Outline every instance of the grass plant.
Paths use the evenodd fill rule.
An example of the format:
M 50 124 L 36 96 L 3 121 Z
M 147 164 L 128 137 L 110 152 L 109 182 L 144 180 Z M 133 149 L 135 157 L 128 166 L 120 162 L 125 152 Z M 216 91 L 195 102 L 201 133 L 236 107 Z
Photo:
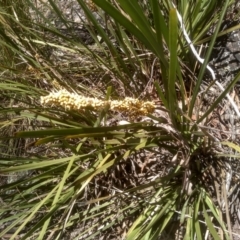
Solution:
M 0 110 L 0 170 L 2 181 L 0 191 L 1 210 L 0 215 L 0 238 L 19 239 L 170 239 L 232 239 L 231 217 L 228 211 L 228 190 L 226 186 L 227 166 L 223 148 L 219 149 L 220 141 L 208 131 L 206 123 L 210 117 L 239 79 L 239 73 L 234 79 L 202 113 L 200 91 L 206 77 L 208 62 L 216 40 L 221 34 L 220 29 L 228 8 L 234 5 L 234 1 L 180 0 L 175 7 L 172 1 L 100 0 L 85 1 L 79 0 L 75 2 L 84 12 L 83 27 L 90 37 L 91 44 L 87 43 L 77 35 L 75 25 L 64 14 L 57 1 L 8 1 L 0 0 L 0 96 L 2 104 Z M 208 45 L 202 64 L 198 61 L 184 34 L 183 27 L 191 40 L 195 49 L 200 50 L 200 43 Z M 51 13 L 52 18 L 44 14 L 46 9 Z M 179 22 L 179 14 L 182 18 L 184 25 Z M 62 27 L 56 27 L 56 22 L 60 22 Z M 211 88 L 209 83 L 206 93 Z

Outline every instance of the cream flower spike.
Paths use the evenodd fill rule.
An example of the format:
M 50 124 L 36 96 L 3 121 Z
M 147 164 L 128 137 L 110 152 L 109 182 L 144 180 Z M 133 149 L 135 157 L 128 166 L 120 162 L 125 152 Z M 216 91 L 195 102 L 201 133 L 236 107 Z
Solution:
M 143 101 L 133 98 L 126 97 L 125 99 L 121 100 L 112 100 L 106 101 L 100 100 L 96 98 L 91 98 L 82 96 L 75 93 L 71 93 L 64 89 L 57 92 L 53 92 L 46 96 L 42 96 L 40 101 L 42 105 L 61 106 L 68 110 L 83 110 L 89 107 L 95 111 L 98 111 L 108 106 L 110 110 L 115 111 L 119 111 L 127 114 L 131 117 L 135 117 L 148 114 L 153 112 L 156 107 L 154 102 L 148 101 Z

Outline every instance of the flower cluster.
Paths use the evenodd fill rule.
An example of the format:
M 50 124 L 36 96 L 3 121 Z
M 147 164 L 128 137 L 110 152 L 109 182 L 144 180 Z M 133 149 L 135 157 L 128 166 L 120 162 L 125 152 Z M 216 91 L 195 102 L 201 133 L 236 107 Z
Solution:
M 153 112 L 155 108 L 155 104 L 153 102 L 147 101 L 146 102 L 136 99 L 127 97 L 123 100 L 116 100 L 110 101 L 110 110 L 124 112 L 129 113 L 127 114 L 135 116 L 140 115 L 146 115 Z
M 68 110 L 83 110 L 89 107 L 95 109 L 93 110 L 102 109 L 106 106 L 107 102 L 108 101 L 102 101 L 95 98 L 90 98 L 79 95 L 75 93 L 71 93 L 65 90 L 59 90 L 61 91 L 51 93 L 47 96 L 41 97 L 41 104 L 45 105 L 47 104 L 51 104 L 57 106 L 61 106 Z
M 100 100 L 96 98 L 91 98 L 82 96 L 75 93 L 71 93 L 65 90 L 59 90 L 61 91 L 51 93 L 47 96 L 41 97 L 41 104 L 45 105 L 49 104 L 57 106 L 61 106 L 68 110 L 83 110 L 89 108 L 95 111 L 101 110 L 108 106 L 110 110 L 115 111 L 119 111 L 127 114 L 132 117 L 135 117 L 141 115 L 146 115 L 153 112 L 156 106 L 153 102 L 147 101 L 143 101 L 136 99 L 132 98 L 128 98 L 128 97 L 123 100 L 112 100 L 106 101 Z

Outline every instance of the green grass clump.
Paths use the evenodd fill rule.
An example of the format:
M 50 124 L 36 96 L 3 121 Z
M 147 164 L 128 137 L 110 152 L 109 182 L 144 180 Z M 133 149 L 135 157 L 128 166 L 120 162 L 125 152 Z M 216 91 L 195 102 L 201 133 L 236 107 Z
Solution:
M 219 140 L 208 131 L 205 124 L 215 111 L 218 105 L 239 79 L 239 74 L 215 100 L 202 112 L 203 101 L 199 93 L 207 72 L 206 67 L 226 12 L 235 1 L 180 0 L 175 8 L 171 1 L 96 0 L 88 1 L 78 0 L 74 3 L 86 13 L 80 30 L 75 28 L 73 21 L 66 16 L 57 0 L 39 1 L 37 5 L 29 1 L 0 1 L 0 66 L 1 70 L 0 81 L 1 100 L 0 119 L 0 165 L 2 180 L 0 198 L 2 204 L 0 217 L 0 239 L 10 235 L 11 239 L 101 239 L 232 239 L 231 216 L 227 212 L 228 202 L 226 191 L 226 157 L 219 155 L 219 144 Z M 195 47 L 199 50 L 199 42 L 209 46 L 204 56 L 206 61 L 202 64 L 198 62 L 183 33 L 183 28 L 179 22 L 178 13 L 182 16 L 186 31 Z M 87 42 L 77 35 L 78 30 L 90 38 Z M 210 29 L 215 29 L 214 34 L 209 37 Z M 211 88 L 210 83 L 205 89 L 205 93 Z M 224 197 L 225 209 L 221 206 Z M 56 23 L 61 23 L 61 29 Z

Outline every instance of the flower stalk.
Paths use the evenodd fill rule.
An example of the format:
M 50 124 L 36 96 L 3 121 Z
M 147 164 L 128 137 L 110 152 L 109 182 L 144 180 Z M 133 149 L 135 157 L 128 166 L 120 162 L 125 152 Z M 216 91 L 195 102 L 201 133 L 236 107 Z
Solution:
M 103 110 L 107 107 L 112 111 L 119 111 L 123 113 L 127 113 L 129 116 L 134 117 L 145 115 L 153 113 L 156 107 L 155 103 L 151 101 L 144 101 L 134 98 L 127 97 L 122 100 L 100 100 L 96 98 L 92 98 L 83 96 L 76 93 L 71 93 L 66 90 L 61 90 L 57 92 L 51 92 L 49 95 L 41 97 L 41 104 L 44 105 L 59 106 L 63 107 L 67 110 L 77 110 L 82 111 L 88 109 L 95 111 Z

